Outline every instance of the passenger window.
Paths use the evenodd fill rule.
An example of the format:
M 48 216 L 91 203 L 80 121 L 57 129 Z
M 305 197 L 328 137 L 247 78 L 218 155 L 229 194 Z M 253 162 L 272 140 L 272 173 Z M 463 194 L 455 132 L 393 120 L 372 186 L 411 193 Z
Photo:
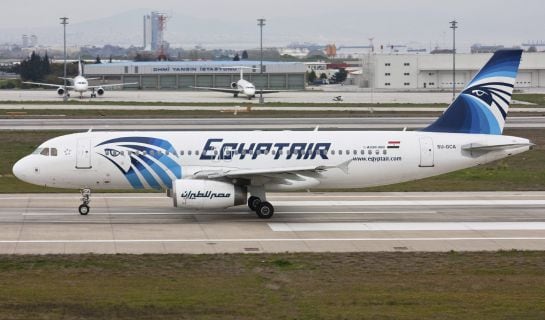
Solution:
M 184 155 L 184 151 L 182 150 L 181 149 L 179 153 L 181 157 L 182 156 Z
M 371 155 L 372 155 L 372 150 L 368 150 L 368 154 Z
M 199 155 L 199 151 L 197 151 L 199 150 L 195 151 L 195 155 L 199 156 L 197 155 Z
M 365 150 L 362 149 L 360 153 L 362 154 L 360 155 L 365 155 Z
M 189 157 L 190 156 L 192 155 L 192 151 L 190 149 L 188 152 Z
M 387 154 L 387 150 L 385 148 L 383 151 L 384 156 L 385 155 Z
M 333 150 L 331 150 L 331 154 L 334 155 L 335 155 L 335 151 Z
M 353 154 L 356 155 L 357 155 L 357 150 L 353 150 Z
M 342 155 L 342 150 L 339 150 L 338 154 L 341 155 Z
M 45 156 L 49 156 L 49 148 L 44 148 L 40 153 L 40 154 Z
M 55 158 L 58 154 L 57 149 L 55 148 L 51 148 L 50 156 L 51 154 L 51 156 L 55 156 Z

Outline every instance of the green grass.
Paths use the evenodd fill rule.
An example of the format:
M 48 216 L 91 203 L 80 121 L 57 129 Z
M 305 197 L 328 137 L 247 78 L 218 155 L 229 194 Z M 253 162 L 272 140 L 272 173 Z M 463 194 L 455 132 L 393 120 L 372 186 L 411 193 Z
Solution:
M 488 253 L 332 253 L 236 255 L 140 255 L 0 256 L 0 318 L 5 319 L 158 319 L 431 319 L 545 319 L 545 252 L 510 252 Z
M 116 110 L 70 109 L 55 110 L 47 109 L 36 110 L 30 109 L 20 110 L 16 109 L 0 110 L 0 118 L 18 118 L 35 117 L 56 118 L 60 117 L 67 118 L 137 118 L 145 117 L 154 118 L 230 118 L 234 119 L 241 118 L 250 118 L 254 117 L 261 118 L 271 117 L 278 118 L 339 117 L 375 117 L 394 116 L 398 117 L 407 116 L 439 116 L 441 112 L 430 111 L 418 112 L 389 112 L 373 110 L 373 112 L 365 111 L 309 111 L 299 110 L 295 111 L 269 110 L 238 110 L 236 116 L 232 107 L 229 111 L 213 110 Z M 524 116 L 529 115 L 525 113 Z
M 514 94 L 513 97 L 514 100 L 524 101 L 526 102 L 533 103 L 539 106 L 545 106 L 545 94 Z
M 506 130 L 504 134 L 529 138 L 537 145 L 534 150 L 489 164 L 422 180 L 387 186 L 363 189 L 357 189 L 351 191 L 386 191 L 391 192 L 416 191 L 516 191 L 545 190 L 545 130 L 521 129 Z M 11 169 L 17 160 L 32 152 L 41 143 L 53 137 L 68 133 L 57 131 L 30 131 L 26 132 L 16 131 L 1 131 L 0 136 L 0 145 L 9 146 L 0 149 L 0 193 L 19 193 L 64 192 L 68 190 L 45 188 L 27 184 L 16 179 L 12 174 Z

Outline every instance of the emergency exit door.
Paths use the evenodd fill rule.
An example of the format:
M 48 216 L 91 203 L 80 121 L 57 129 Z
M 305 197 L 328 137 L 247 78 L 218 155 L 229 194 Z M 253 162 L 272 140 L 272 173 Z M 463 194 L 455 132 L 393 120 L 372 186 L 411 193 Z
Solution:
M 92 167 L 91 164 L 91 140 L 89 139 L 81 139 L 83 140 L 78 140 L 77 144 L 76 163 L 76 168 L 79 169 L 89 169 Z
M 420 140 L 420 167 L 433 167 L 434 165 L 434 155 L 433 142 L 432 138 L 426 137 L 421 137 Z

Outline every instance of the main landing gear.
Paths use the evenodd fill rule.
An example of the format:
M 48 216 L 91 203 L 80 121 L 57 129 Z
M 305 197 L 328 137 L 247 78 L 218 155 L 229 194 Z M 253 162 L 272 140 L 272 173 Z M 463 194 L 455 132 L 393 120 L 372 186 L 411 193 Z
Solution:
M 248 206 L 251 210 L 256 212 L 257 216 L 262 219 L 269 219 L 273 216 L 274 212 L 274 208 L 271 203 L 270 203 L 266 201 L 262 201 L 261 198 L 255 196 L 251 196 L 248 200 Z
M 86 215 L 89 213 L 90 209 L 89 205 L 90 201 L 91 190 L 89 189 L 81 189 L 80 192 L 82 197 L 81 199 L 82 203 L 79 207 L 78 210 L 81 216 L 82 215 Z
M 91 94 L 91 98 L 96 98 L 97 96 L 97 95 L 94 88 L 93 87 Z

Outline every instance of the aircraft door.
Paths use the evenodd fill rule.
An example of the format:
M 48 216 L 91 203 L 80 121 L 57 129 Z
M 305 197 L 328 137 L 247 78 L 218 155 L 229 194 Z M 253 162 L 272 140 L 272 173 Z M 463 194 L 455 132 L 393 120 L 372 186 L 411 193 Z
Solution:
M 79 169 L 89 169 L 92 167 L 91 164 L 91 140 L 89 139 L 80 139 L 82 140 L 78 140 L 77 144 L 76 163 L 76 168 Z
M 434 159 L 433 142 L 432 138 L 428 137 L 421 137 L 420 140 L 420 167 L 434 167 Z

